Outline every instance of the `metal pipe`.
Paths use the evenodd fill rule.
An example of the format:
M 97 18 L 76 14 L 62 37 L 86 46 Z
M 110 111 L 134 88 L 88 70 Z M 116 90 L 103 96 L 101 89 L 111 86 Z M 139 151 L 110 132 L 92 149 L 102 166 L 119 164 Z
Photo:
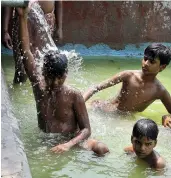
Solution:
M 2 6 L 17 7 L 27 7 L 29 2 L 28 0 L 1 0 L 1 4 Z

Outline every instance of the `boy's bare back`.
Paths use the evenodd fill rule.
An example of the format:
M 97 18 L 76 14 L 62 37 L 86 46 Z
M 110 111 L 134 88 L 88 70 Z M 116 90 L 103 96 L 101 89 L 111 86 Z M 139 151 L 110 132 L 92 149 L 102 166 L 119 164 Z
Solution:
M 36 101 L 40 108 L 41 108 L 38 113 L 38 117 L 40 122 L 39 127 L 43 126 L 45 127 L 40 129 L 42 129 L 46 132 L 57 133 L 74 133 L 78 130 L 77 125 L 78 127 L 78 121 L 84 117 L 88 118 L 88 114 L 87 113 L 83 108 L 85 104 L 84 105 L 84 100 L 80 92 L 77 90 L 65 85 L 64 84 L 61 88 L 53 89 L 54 90 L 50 93 L 46 91 L 44 91 L 41 95 L 41 100 L 39 99 Z M 35 90 L 34 90 L 36 92 L 40 92 Z

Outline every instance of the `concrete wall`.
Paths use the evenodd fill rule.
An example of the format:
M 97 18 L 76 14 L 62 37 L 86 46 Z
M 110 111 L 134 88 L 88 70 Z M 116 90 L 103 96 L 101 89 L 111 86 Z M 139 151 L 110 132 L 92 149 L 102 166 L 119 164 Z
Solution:
M 104 43 L 115 49 L 119 48 L 123 48 L 124 45 L 130 43 L 134 44 L 148 42 L 171 42 L 171 2 L 153 2 L 139 1 L 141 2 L 115 1 L 110 2 L 102 1 L 89 1 L 85 2 L 79 1 L 64 1 L 63 4 L 63 23 L 62 21 L 63 29 L 63 43 L 67 43 L 82 44 L 89 46 L 99 43 Z
M 1 120 L 1 177 L 6 178 L 31 178 L 30 170 L 29 167 L 24 149 L 23 144 L 20 138 L 20 133 L 17 121 L 13 114 L 11 105 L 8 92 L 2 68 L 1 71 Z
M 114 49 L 123 49 L 125 45 L 130 44 L 134 44 L 150 42 L 171 42 L 171 1 L 133 1 L 62 1 L 62 29 L 63 37 L 62 44 L 70 43 L 77 44 L 82 44 L 88 47 L 99 43 L 103 43 Z M 4 18 L 3 15 L 2 13 L 2 18 Z

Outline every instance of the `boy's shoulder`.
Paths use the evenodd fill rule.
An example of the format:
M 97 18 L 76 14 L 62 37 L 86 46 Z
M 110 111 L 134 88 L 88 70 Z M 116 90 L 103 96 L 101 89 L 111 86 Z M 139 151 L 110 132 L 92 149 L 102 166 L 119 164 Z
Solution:
M 165 160 L 164 159 L 157 151 L 153 150 L 153 155 L 152 153 L 153 157 L 152 155 L 151 160 L 156 160 L 152 163 L 152 167 L 156 168 L 157 169 L 161 169 L 165 167 Z
M 130 79 L 130 77 L 137 76 L 139 75 L 141 71 L 139 70 L 126 70 L 122 71 L 117 74 L 118 76 L 123 78 L 126 79 Z
M 162 95 L 167 92 L 167 90 L 161 82 L 156 78 L 155 83 L 155 84 L 157 88 L 158 93 L 160 93 Z
M 154 151 L 155 153 L 156 159 L 155 168 L 160 169 L 164 168 L 166 164 L 164 159 L 158 152 Z
M 81 93 L 77 88 L 67 85 L 65 85 L 65 92 L 66 92 L 69 94 L 77 96 L 82 94 Z
M 157 159 L 156 166 L 156 168 L 159 169 L 161 169 L 165 167 L 166 165 L 164 158 L 161 156 Z
M 120 73 L 122 73 L 129 76 L 136 75 L 141 73 L 141 70 L 125 70 Z

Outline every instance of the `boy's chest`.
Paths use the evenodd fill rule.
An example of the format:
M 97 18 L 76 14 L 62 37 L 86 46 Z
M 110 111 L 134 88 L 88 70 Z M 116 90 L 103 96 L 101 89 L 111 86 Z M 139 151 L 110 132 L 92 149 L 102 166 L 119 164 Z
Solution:
M 132 83 L 131 81 L 131 83 L 127 85 L 127 90 L 129 94 L 133 99 L 134 97 L 134 101 L 148 102 L 158 99 L 159 94 L 159 90 L 157 86 L 155 84 L 151 83 L 147 83 L 143 84 L 145 83 L 136 82 Z

